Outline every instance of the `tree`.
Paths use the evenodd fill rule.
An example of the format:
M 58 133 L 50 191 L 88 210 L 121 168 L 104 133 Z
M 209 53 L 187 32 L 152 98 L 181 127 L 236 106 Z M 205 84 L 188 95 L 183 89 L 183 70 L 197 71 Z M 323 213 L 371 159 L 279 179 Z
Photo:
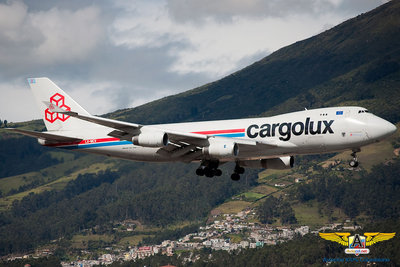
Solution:
M 9 121 L 5 120 L 4 120 L 3 124 L 4 122 L 4 127 L 7 128 L 7 124 L 8 122 Z

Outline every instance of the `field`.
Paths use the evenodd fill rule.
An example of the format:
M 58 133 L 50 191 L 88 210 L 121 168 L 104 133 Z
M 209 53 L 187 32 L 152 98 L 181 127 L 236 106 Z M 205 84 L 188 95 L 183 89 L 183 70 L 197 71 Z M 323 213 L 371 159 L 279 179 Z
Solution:
M 123 246 L 136 246 L 144 239 L 142 238 L 150 237 L 154 237 L 154 235 L 133 235 L 135 236 L 130 236 L 122 238 L 118 243 L 118 245 Z
M 318 212 L 317 202 L 310 202 L 306 204 L 300 204 L 292 205 L 292 207 L 295 212 L 295 216 L 297 220 L 299 225 L 307 225 L 311 227 L 317 227 L 329 223 L 329 218 L 326 216 L 321 216 Z
M 232 198 L 235 199 L 240 199 L 245 201 L 252 202 L 259 200 L 261 198 L 265 197 L 265 194 L 258 193 L 254 192 L 247 192 L 240 194 Z
M 251 205 L 251 202 L 243 201 L 239 200 L 237 201 L 229 201 L 222 204 L 213 210 L 212 209 L 211 214 L 215 213 L 226 214 L 235 214 L 243 210 Z
M 270 186 L 262 184 L 252 189 L 251 191 L 259 194 L 266 195 L 264 196 L 269 195 L 277 191 L 278 189 L 275 187 Z
M 101 244 L 105 245 L 109 244 L 114 241 L 114 237 L 111 235 L 99 235 L 95 234 L 83 235 L 77 234 L 79 235 L 74 235 L 72 239 L 71 240 L 71 246 L 72 248 L 81 249 L 86 249 L 92 244 L 96 243 L 97 245 Z
M 32 172 L 11 177 L 0 179 L 0 190 L 4 195 L 12 189 L 18 190 L 17 189 L 38 179 L 43 184 L 34 188 L 8 196 L 0 197 L 0 211 L 3 210 L 8 209 L 14 200 L 19 200 L 31 193 L 40 193 L 49 190 L 62 190 L 68 182 L 77 178 L 80 174 L 91 173 L 98 173 L 99 171 L 112 170 L 114 166 L 113 162 L 103 163 L 95 163 L 87 166 L 91 161 L 86 157 L 82 157 L 77 160 L 70 161 L 46 168 L 40 172 Z M 77 168 L 77 161 L 79 161 L 80 168 Z

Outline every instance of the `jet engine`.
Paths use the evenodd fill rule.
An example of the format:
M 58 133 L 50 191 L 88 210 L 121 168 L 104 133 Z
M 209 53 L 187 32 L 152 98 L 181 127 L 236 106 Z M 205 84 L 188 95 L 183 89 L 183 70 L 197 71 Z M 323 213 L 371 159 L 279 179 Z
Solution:
M 236 143 L 229 140 L 216 140 L 213 138 L 211 138 L 207 141 L 209 141 L 209 146 L 204 147 L 203 150 L 203 154 L 206 155 L 216 158 L 220 158 L 227 157 L 229 158 L 238 156 L 239 152 L 239 149 L 237 144 Z
M 241 161 L 239 162 L 240 166 L 252 168 L 276 169 L 289 169 L 293 167 L 294 163 L 294 157 L 292 156 L 285 156 L 287 157 L 274 158 L 270 159 L 250 160 Z
M 168 134 L 163 132 L 153 131 L 145 131 L 147 132 L 143 132 L 138 135 L 133 137 L 131 142 L 135 145 L 146 147 L 160 147 L 167 146 L 169 142 Z

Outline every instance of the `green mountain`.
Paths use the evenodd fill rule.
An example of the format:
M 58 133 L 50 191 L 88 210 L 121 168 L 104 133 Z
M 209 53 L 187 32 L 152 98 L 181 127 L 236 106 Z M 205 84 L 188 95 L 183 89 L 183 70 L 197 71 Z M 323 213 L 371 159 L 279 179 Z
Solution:
M 210 211 L 231 197 L 249 190 L 261 182 L 256 171 L 248 170 L 240 182 L 234 183 L 227 177 L 211 180 L 194 175 L 195 165 L 134 163 L 97 156 L 78 154 L 40 147 L 35 140 L 7 133 L 0 128 L 0 255 L 23 251 L 29 251 L 42 244 L 64 237 L 67 247 L 73 235 L 84 229 L 90 228 L 100 233 L 113 231 L 110 222 L 128 219 L 133 219 L 145 224 L 160 227 L 172 226 L 183 234 L 186 224 L 204 222 Z M 180 94 L 164 98 L 133 109 L 118 110 L 105 116 L 140 123 L 157 123 L 234 118 L 274 114 L 302 109 L 336 105 L 360 105 L 370 109 L 374 113 L 394 122 L 400 122 L 400 1 L 392 1 L 372 11 L 345 22 L 316 36 L 281 49 L 248 67 L 220 80 Z M 44 128 L 40 122 L 36 121 L 15 126 L 39 129 Z M 154 237 L 154 232 L 142 231 L 141 236 Z M 313 164 L 308 163 L 307 168 L 318 162 L 320 158 L 313 158 Z M 314 196 L 323 206 L 326 200 Z M 301 164 L 306 167 L 307 159 L 299 159 Z M 233 166 L 223 166 L 228 174 Z M 116 233 L 114 238 L 124 238 Z M 300 210 L 301 202 L 294 210 Z M 163 233 L 174 235 L 175 231 Z

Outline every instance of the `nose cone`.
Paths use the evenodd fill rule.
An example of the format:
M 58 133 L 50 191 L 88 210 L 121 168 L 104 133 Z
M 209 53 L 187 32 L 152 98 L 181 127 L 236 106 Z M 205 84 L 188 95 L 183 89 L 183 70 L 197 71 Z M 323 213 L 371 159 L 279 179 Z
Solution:
M 397 128 L 395 125 L 383 119 L 379 118 L 373 123 L 373 124 L 371 128 L 370 128 L 374 134 L 373 134 L 375 138 L 383 139 L 391 135 L 395 132 L 396 132 Z
M 388 135 L 390 135 L 396 132 L 397 131 L 397 127 L 393 124 L 389 122 L 388 121 L 389 126 L 388 124 L 387 127 Z

